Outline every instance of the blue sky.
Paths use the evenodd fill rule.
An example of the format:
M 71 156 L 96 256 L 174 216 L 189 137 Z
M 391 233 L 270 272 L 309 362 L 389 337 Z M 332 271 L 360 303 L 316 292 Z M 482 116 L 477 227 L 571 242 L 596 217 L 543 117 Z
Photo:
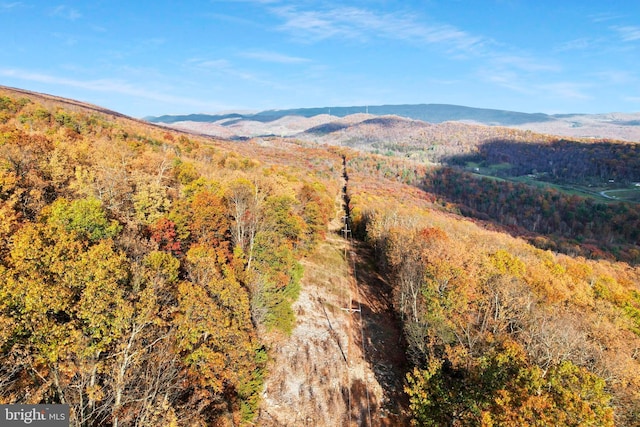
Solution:
M 0 84 L 91 102 L 136 117 L 164 114 L 360 105 L 442 103 L 530 112 L 573 113 L 640 112 L 640 1 L 511 0 L 409 1 L 376 0 L 358 1 L 220 0 L 184 1 L 142 0 L 66 1 L 0 0 Z

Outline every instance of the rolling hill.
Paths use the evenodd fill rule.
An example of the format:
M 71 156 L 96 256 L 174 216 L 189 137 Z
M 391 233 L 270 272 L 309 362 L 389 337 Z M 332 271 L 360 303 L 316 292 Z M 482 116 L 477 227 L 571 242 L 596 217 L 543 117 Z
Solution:
M 217 136 L 251 137 L 268 135 L 291 136 L 322 124 L 342 123 L 346 120 L 353 122 L 361 118 L 370 118 L 392 116 L 435 124 L 447 122 L 456 122 L 497 127 L 506 127 L 546 134 L 585 138 L 603 138 L 633 141 L 640 141 L 640 113 L 578 114 L 559 114 L 527 113 L 443 104 L 420 104 L 418 105 L 394 105 L 308 108 L 279 110 L 271 110 L 254 113 L 197 114 L 151 117 L 144 118 L 152 123 L 161 123 Z
M 437 425 L 640 425 L 640 204 L 576 194 L 557 183 L 632 183 L 640 174 L 638 143 L 566 139 L 508 128 L 450 122 L 429 123 L 396 115 L 286 116 L 269 122 L 222 119 L 224 128 L 275 124 L 291 131 L 291 137 L 217 138 L 137 120 L 97 107 L 42 94 L 0 87 L 0 404 L 70 404 L 73 425 L 105 426 L 210 425 L 230 426 Z
M 512 125 L 553 120 L 551 116 L 544 114 L 532 114 L 490 109 L 476 108 L 445 104 L 419 104 L 417 105 L 392 105 L 370 106 L 332 107 L 288 109 L 284 110 L 270 110 L 247 114 L 233 113 L 218 115 L 195 114 L 179 116 L 148 117 L 145 119 L 152 122 L 173 123 L 177 121 L 214 122 L 224 120 L 230 123 L 241 120 L 250 120 L 262 122 L 270 122 L 288 116 L 312 117 L 323 114 L 327 114 L 337 117 L 343 117 L 354 114 L 363 113 L 377 116 L 396 115 L 402 117 L 434 123 L 440 123 L 446 121 L 461 121 L 465 120 L 488 124 Z

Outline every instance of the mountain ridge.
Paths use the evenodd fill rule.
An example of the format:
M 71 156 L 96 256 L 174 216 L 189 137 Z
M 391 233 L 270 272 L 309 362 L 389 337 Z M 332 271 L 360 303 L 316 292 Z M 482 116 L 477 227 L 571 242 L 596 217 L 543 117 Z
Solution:
M 339 124 L 343 121 L 361 121 L 362 117 L 371 118 L 392 116 L 436 125 L 451 122 L 492 127 L 503 127 L 562 137 L 609 139 L 631 141 L 640 141 L 640 113 L 561 114 L 529 113 L 483 108 L 468 107 L 450 104 L 403 104 L 394 105 L 309 108 L 270 110 L 255 113 L 235 112 L 228 112 L 217 114 L 168 115 L 156 117 L 147 117 L 143 119 L 156 124 L 226 138 L 240 138 L 277 135 L 282 136 L 294 136 L 300 132 L 308 132 L 312 127 L 335 123 Z
M 450 121 L 472 120 L 487 124 L 512 124 L 512 125 L 553 120 L 553 116 L 543 113 L 527 113 L 505 110 L 471 107 L 449 104 L 384 104 L 386 105 L 333 107 L 314 107 L 308 108 L 263 110 L 257 113 L 238 113 L 234 112 L 221 114 L 197 114 L 150 116 L 143 119 L 155 123 L 172 123 L 180 121 L 209 122 L 232 119 L 249 120 L 268 122 L 287 116 L 311 117 L 322 114 L 327 114 L 338 117 L 343 117 L 358 113 L 372 114 L 377 116 L 392 115 L 435 123 Z

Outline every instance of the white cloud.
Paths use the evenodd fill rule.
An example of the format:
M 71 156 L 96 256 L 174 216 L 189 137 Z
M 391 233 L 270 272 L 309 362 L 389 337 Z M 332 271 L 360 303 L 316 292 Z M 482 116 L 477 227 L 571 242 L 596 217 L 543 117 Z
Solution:
M 166 39 L 161 37 L 154 37 L 150 38 L 146 38 L 138 40 L 139 47 L 147 49 L 148 48 L 156 48 L 165 44 L 166 43 Z
M 310 62 L 308 58 L 297 57 L 270 51 L 249 51 L 238 54 L 241 56 L 247 58 L 254 59 L 266 62 L 280 63 L 285 64 L 292 64 Z
M 577 39 L 573 39 L 560 44 L 555 48 L 555 51 L 560 52 L 576 50 L 586 50 L 592 48 L 594 44 L 594 40 L 587 38 L 579 38 Z
M 541 72 L 557 72 L 561 71 L 561 67 L 558 65 L 549 63 L 533 57 L 520 55 L 497 54 L 491 58 L 491 62 L 496 66 L 513 68 L 528 72 L 532 72 L 536 73 Z
M 605 22 L 619 19 L 624 17 L 623 15 L 611 13 L 597 13 L 599 14 L 594 14 L 589 16 L 592 22 L 597 23 L 601 22 Z
M 533 89 L 531 86 L 524 83 L 519 75 L 512 70 L 498 69 L 482 69 L 479 73 L 481 79 L 489 83 L 497 85 L 519 93 L 529 95 L 533 94 Z
M 208 60 L 195 58 L 187 61 L 187 63 L 193 66 L 200 68 L 212 70 L 228 70 L 232 68 L 231 62 L 225 59 L 220 59 Z
M 211 0 L 213 4 L 214 3 L 247 3 L 266 4 L 271 4 L 278 3 L 281 1 L 279 0 Z
M 623 41 L 628 42 L 633 41 L 640 40 L 640 26 L 615 26 L 611 28 L 616 31 L 620 36 Z
M 9 69 L 0 69 L 0 76 L 12 78 L 27 81 L 82 89 L 99 92 L 116 93 L 171 104 L 185 105 L 195 107 L 211 107 L 211 103 L 206 102 L 196 99 L 171 95 L 167 93 L 148 90 L 141 87 L 122 80 L 110 79 L 82 80 L 64 78 L 46 74 L 32 72 L 24 70 L 7 68 Z
M 494 52 L 486 55 L 486 59 L 478 72 L 480 79 L 484 81 L 510 90 L 517 93 L 529 96 L 535 96 L 541 89 L 540 82 L 544 77 L 550 73 L 557 74 L 562 72 L 562 67 L 557 64 L 525 54 L 511 54 Z
M 585 100 L 593 98 L 582 91 L 589 86 L 588 85 L 571 82 L 557 82 L 553 83 L 544 84 L 537 86 L 540 90 L 544 91 L 553 96 L 563 98 L 577 100 Z
M 637 77 L 633 73 L 629 71 L 619 70 L 609 70 L 607 71 L 596 72 L 592 74 L 601 81 L 608 84 L 616 84 L 621 85 L 633 83 L 637 81 Z
M 99 25 L 93 24 L 89 24 L 89 27 L 94 31 L 98 33 L 105 33 L 107 32 L 107 28 L 104 27 Z
M 0 2 L 0 10 L 9 10 L 14 9 L 20 7 L 24 5 L 24 3 L 20 2 Z
M 63 33 L 55 32 L 50 35 L 59 40 L 64 44 L 68 46 L 72 46 L 76 45 L 78 41 L 77 38 L 71 35 Z
M 59 5 L 52 10 L 51 14 L 58 17 L 69 20 L 74 21 L 82 17 L 81 13 L 74 8 L 64 5 Z
M 217 59 L 211 60 L 196 58 L 187 61 L 187 66 L 194 67 L 201 70 L 220 73 L 235 79 L 243 80 L 260 84 L 260 85 L 273 87 L 282 89 L 283 86 L 275 82 L 264 79 L 253 73 L 236 68 L 231 62 L 225 59 Z
M 441 79 L 431 78 L 427 80 L 429 81 L 428 82 L 435 85 L 442 85 L 446 86 L 457 85 L 464 83 L 460 80 L 456 79 Z
M 505 88 L 528 97 L 537 97 L 542 96 L 547 98 L 551 97 L 555 98 L 577 100 L 582 101 L 593 98 L 585 92 L 592 85 L 567 81 L 545 81 L 538 78 L 534 79 L 524 76 L 520 73 L 512 69 L 500 68 L 485 68 L 479 72 L 480 78 L 490 84 Z
M 487 41 L 481 37 L 477 37 L 450 25 L 436 23 L 430 24 L 418 22 L 412 14 L 398 12 L 394 13 L 381 13 L 354 7 L 343 7 L 321 10 L 300 10 L 288 5 L 288 7 L 273 8 L 272 12 L 285 21 L 278 29 L 291 33 L 300 40 L 314 42 L 336 37 L 349 39 L 363 42 L 377 38 L 399 40 L 419 44 L 437 44 L 443 46 L 447 49 L 466 53 L 479 48 Z
M 252 26 L 256 25 L 256 23 L 248 19 L 243 18 L 231 15 L 218 13 L 205 13 L 204 16 L 211 19 L 241 25 L 247 25 Z

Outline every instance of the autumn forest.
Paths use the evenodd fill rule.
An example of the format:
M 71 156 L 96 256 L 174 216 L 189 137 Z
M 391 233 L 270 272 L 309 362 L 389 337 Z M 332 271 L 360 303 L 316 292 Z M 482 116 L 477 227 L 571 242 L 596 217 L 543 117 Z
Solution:
M 399 347 L 404 356 L 397 364 L 403 397 L 394 398 L 395 414 L 376 409 L 374 388 L 308 369 L 310 375 L 320 376 L 341 425 L 393 425 L 400 419 L 417 426 L 603 426 L 640 425 L 640 205 L 632 200 L 616 200 L 565 191 L 563 185 L 595 186 L 610 180 L 629 187 L 640 181 L 640 154 L 637 143 L 573 140 L 522 134 L 510 139 L 508 131 L 487 136 L 476 127 L 468 128 L 475 141 L 463 140 L 464 126 L 448 127 L 458 132 L 449 150 L 442 138 L 434 158 L 431 143 L 415 139 L 411 154 L 391 143 L 385 156 L 370 150 L 291 138 L 268 137 L 234 141 L 188 133 L 130 118 L 92 106 L 44 95 L 1 89 L 0 94 L 0 403 L 69 403 L 72 426 L 223 426 L 278 425 L 267 416 L 275 407 L 265 390 L 280 365 L 295 361 L 276 358 L 308 316 L 298 302 L 313 279 L 310 265 L 340 275 L 341 283 L 357 283 L 372 276 L 386 291 L 389 315 L 403 336 L 384 345 Z M 325 303 L 321 319 L 329 323 L 324 344 L 349 354 L 333 316 L 351 316 Z M 356 394 L 369 406 L 369 413 L 352 411 Z M 370 323 L 355 343 L 375 342 Z M 357 279 L 347 248 L 361 256 Z M 324 425 L 309 411 L 305 423 L 292 425 Z M 372 368 L 371 383 L 384 384 L 380 371 Z M 326 300 L 321 286 L 313 298 Z M 350 228 L 352 243 L 339 229 Z M 310 390 L 316 401 L 326 394 Z

